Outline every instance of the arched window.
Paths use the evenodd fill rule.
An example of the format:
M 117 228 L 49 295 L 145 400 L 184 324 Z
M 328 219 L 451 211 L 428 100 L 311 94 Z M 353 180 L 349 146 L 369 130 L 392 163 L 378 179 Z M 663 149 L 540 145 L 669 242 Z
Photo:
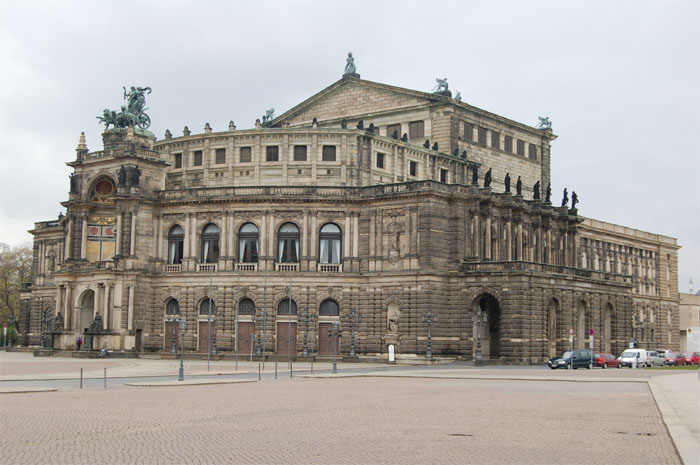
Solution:
M 278 315 L 297 315 L 297 306 L 294 300 L 291 301 L 291 310 L 290 307 L 290 303 L 289 299 L 283 299 L 278 305 L 277 311 Z
M 171 299 L 167 302 L 166 307 L 166 315 L 178 315 L 180 314 L 179 303 L 177 299 Z
M 201 315 L 208 315 L 210 311 L 210 302 L 211 304 L 211 314 L 212 316 L 216 314 L 216 305 L 213 299 L 208 298 L 203 300 L 200 304 L 199 313 Z
M 340 229 L 336 224 L 328 223 L 321 228 L 319 238 L 319 263 L 326 264 L 339 264 L 341 261 L 341 246 L 342 234 Z
M 321 303 L 319 313 L 320 316 L 339 316 L 339 306 L 335 301 L 331 299 L 327 299 Z
M 248 298 L 243 298 L 239 303 L 239 315 L 255 315 L 255 305 L 252 300 Z
M 238 248 L 239 252 L 238 257 L 238 261 L 244 263 L 254 263 L 258 262 L 258 252 L 259 230 L 253 223 L 246 223 L 239 229 L 238 244 Z
M 175 225 L 170 230 L 168 234 L 168 264 L 181 264 L 184 253 L 184 232 L 181 226 Z
M 299 236 L 300 238 L 299 228 L 293 223 L 285 223 L 280 227 L 278 235 L 278 263 L 299 263 Z
M 202 253 L 201 257 L 202 263 L 214 263 L 218 261 L 219 257 L 219 229 L 217 225 L 211 223 L 204 227 L 202 234 Z

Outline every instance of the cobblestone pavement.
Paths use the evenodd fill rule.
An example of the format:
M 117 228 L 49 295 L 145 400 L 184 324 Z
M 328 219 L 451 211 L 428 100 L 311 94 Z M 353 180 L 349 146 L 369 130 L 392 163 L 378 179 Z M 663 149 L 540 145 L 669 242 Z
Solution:
M 680 462 L 646 383 L 559 383 L 536 381 L 362 377 L 335 379 L 296 378 L 226 385 L 68 390 L 51 393 L 3 395 L 0 399 L 0 462 L 11 464 L 223 464 L 232 463 L 359 464 L 418 463 L 617 464 L 676 464 Z

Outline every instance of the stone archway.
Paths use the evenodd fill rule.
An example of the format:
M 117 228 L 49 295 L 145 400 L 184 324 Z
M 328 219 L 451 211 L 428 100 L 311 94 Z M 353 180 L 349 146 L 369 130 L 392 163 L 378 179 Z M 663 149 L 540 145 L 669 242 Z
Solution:
M 475 320 L 473 341 L 474 339 L 473 349 L 476 353 L 477 345 L 477 340 L 480 339 L 481 345 L 482 355 L 484 359 L 495 359 L 500 357 L 500 326 L 501 312 L 500 305 L 496 297 L 488 293 L 481 293 L 475 300 Z
M 94 318 L 95 291 L 91 290 L 86 290 L 83 294 L 80 300 L 80 309 L 77 331 L 78 333 L 82 333 L 85 329 L 89 327 Z

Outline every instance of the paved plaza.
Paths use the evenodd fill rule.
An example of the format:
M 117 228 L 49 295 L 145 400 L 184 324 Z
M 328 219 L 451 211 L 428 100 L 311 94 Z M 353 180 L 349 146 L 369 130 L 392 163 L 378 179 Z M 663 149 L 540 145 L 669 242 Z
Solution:
M 276 463 L 319 464 L 342 463 L 381 464 L 387 463 L 650 464 L 682 464 L 649 384 L 642 381 L 644 370 L 577 370 L 573 372 L 541 370 L 533 368 L 399 367 L 342 364 L 338 375 L 328 373 L 329 365 L 317 365 L 313 376 L 302 365 L 293 379 L 281 371 L 279 378 L 248 376 L 245 383 L 181 385 L 169 378 L 129 386 L 110 381 L 107 387 L 80 389 L 73 387 L 52 392 L 0 394 L 0 446 L 3 451 L 0 462 L 11 464 L 183 464 Z M 174 361 L 152 360 L 79 360 L 55 358 L 41 360 L 30 355 L 9 353 L 0 357 L 0 388 L 8 379 L 23 379 L 26 384 L 42 376 L 53 379 L 74 375 L 74 363 L 92 367 L 84 372 L 98 376 L 109 365 L 108 371 L 141 376 L 174 369 Z M 206 361 L 192 360 L 186 366 L 189 382 L 196 372 L 206 372 Z M 257 371 L 257 365 L 242 364 L 231 382 Z M 234 367 L 230 362 L 215 362 L 211 373 L 227 373 Z M 689 374 L 660 376 L 680 380 Z M 203 384 L 218 376 L 199 378 Z M 571 382 L 554 382 L 567 376 Z M 266 365 L 269 375 L 275 364 Z

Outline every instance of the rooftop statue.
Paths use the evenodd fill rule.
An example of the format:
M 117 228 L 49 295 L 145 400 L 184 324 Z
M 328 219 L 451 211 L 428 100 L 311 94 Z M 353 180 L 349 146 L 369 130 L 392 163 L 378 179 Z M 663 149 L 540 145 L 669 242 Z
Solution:
M 347 62 L 345 68 L 345 73 L 343 74 L 352 74 L 356 73 L 356 68 L 354 62 L 354 58 L 351 51 L 348 53 Z
M 263 117 L 263 123 L 270 121 L 274 118 L 274 114 L 275 110 L 274 108 L 269 108 L 271 109 L 266 110 L 265 114 Z
M 124 86 L 124 98 L 127 102 L 127 105 L 122 105 L 119 113 L 105 108 L 102 116 L 98 116 L 100 123 L 104 123 L 107 130 L 111 124 L 115 128 L 126 128 L 130 126 L 135 126 L 144 129 L 148 128 L 151 122 L 150 118 L 145 112 L 145 93 L 151 94 L 151 87 L 136 87 L 132 86 L 128 92 Z
M 538 181 L 534 184 L 533 189 L 533 199 L 536 200 L 540 200 L 540 181 Z
M 551 128 L 552 123 L 551 122 L 549 118 L 550 117 L 537 117 L 539 118 L 539 122 L 537 126 L 538 129 L 547 129 Z
M 484 186 L 485 188 L 490 187 L 490 185 L 492 181 L 491 168 L 489 168 L 489 169 L 486 173 L 484 179 Z
M 434 87 L 433 91 L 437 93 L 444 92 L 448 91 L 448 87 L 447 78 L 439 79 L 441 78 L 436 78 L 436 82 L 439 83 Z
M 521 178 L 519 175 L 516 184 L 516 195 L 521 196 L 522 194 L 522 183 Z
M 576 209 L 576 204 L 579 202 L 578 197 L 575 191 L 572 191 L 572 195 L 571 199 L 572 203 L 572 209 Z
M 561 206 L 563 207 L 567 206 L 569 200 L 567 188 L 565 188 L 563 192 L 563 197 Z

